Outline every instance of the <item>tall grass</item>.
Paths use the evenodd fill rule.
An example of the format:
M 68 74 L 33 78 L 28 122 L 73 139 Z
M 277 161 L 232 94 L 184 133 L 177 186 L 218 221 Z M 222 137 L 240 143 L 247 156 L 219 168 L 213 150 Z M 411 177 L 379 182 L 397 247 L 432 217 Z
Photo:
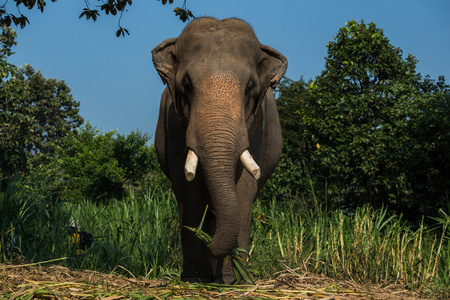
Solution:
M 0 197 L 0 262 L 12 261 L 19 258 L 37 261 L 43 261 L 59 258 L 65 258 L 59 263 L 71 267 L 130 274 L 154 278 L 173 272 L 179 272 L 180 243 L 179 239 L 176 203 L 168 193 L 164 193 L 157 187 L 141 197 L 136 197 L 132 194 L 122 200 L 111 200 L 109 205 L 97 205 L 87 199 L 76 204 L 61 202 L 49 192 L 49 185 L 38 180 L 24 181 L 19 179 L 8 183 L 6 191 Z M 80 230 L 91 233 L 95 239 L 92 246 L 83 253 L 78 251 L 71 241 L 72 232 L 69 225 L 72 219 L 80 226 Z
M 327 274 L 332 277 L 351 279 L 357 282 L 372 282 L 383 284 L 399 282 L 407 284 L 411 289 L 433 287 L 449 292 L 450 280 L 450 217 L 442 210 L 440 218 L 435 219 L 436 227 L 430 228 L 423 223 L 414 230 L 399 216 L 389 215 L 387 209 L 375 210 L 367 205 L 351 213 L 339 210 L 329 211 L 320 206 L 314 193 L 310 199 L 300 199 L 296 197 L 282 201 L 273 200 L 266 203 L 258 202 L 254 205 L 250 246 L 249 270 L 256 278 L 268 278 L 288 267 L 302 271 Z M 178 217 L 175 199 L 168 193 L 156 186 L 143 196 L 130 195 L 120 200 L 111 200 L 108 205 L 96 205 L 88 200 L 75 204 L 60 202 L 49 193 L 46 184 L 38 181 L 32 184 L 18 180 L 9 183 L 6 192 L 0 196 L 0 262 L 6 262 L 20 256 L 36 261 L 68 257 L 60 263 L 70 267 L 98 270 L 154 278 L 180 272 L 181 258 Z M 69 223 L 71 219 L 94 236 L 94 244 L 83 254 L 78 254 L 71 245 Z
M 387 209 L 375 210 L 368 206 L 359 208 L 352 214 L 339 210 L 327 212 L 318 205 L 307 210 L 299 199 L 288 202 L 279 203 L 275 199 L 267 205 L 258 205 L 254 210 L 254 231 L 252 244 L 256 245 L 250 261 L 253 273 L 264 275 L 276 273 L 284 266 L 314 273 L 324 273 L 331 277 L 346 278 L 359 282 L 373 282 L 381 284 L 400 282 L 407 284 L 411 288 L 422 288 L 438 282 L 446 287 L 450 278 L 449 233 L 450 218 L 442 211 L 438 226 L 432 230 L 422 223 L 415 231 L 399 216 L 387 216 Z
M 21 179 L 8 182 L 6 189 L 0 197 L 0 262 L 12 260 L 19 256 L 38 261 L 50 259 L 57 257 L 64 257 L 69 253 L 65 244 L 67 238 L 67 215 L 62 208 L 63 203 L 53 197 L 49 190 L 49 183 L 45 181 L 41 181 L 34 179 L 32 184 Z
M 121 200 L 112 200 L 108 206 L 94 204 L 87 200 L 81 202 L 76 205 L 67 204 L 67 208 L 78 224 L 82 226 L 82 230 L 92 233 L 95 241 L 82 258 L 77 260 L 79 267 L 93 269 L 112 270 L 118 266 L 125 269 L 134 274 L 151 278 L 160 277 L 168 272 L 179 271 L 180 244 L 178 230 L 178 221 L 176 207 L 176 201 L 169 195 L 158 188 L 155 188 L 142 197 L 135 197 L 133 193 L 128 197 Z

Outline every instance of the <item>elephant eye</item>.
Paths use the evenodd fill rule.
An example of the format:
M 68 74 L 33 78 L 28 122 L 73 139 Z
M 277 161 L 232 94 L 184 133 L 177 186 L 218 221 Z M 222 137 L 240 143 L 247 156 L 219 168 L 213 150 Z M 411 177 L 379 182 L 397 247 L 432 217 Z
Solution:
M 255 87 L 256 89 L 256 84 L 252 77 L 248 82 L 245 91 L 245 96 L 248 98 L 252 98 L 256 95 L 254 95 L 256 92 Z
M 257 97 L 257 93 L 258 93 L 257 89 L 258 87 L 256 82 L 252 77 L 248 82 L 245 91 L 246 105 L 245 103 L 246 120 L 253 113 L 256 107 Z
M 193 87 L 192 86 L 190 78 L 187 74 L 183 77 L 182 86 L 183 84 L 183 93 L 185 96 L 189 96 L 192 92 Z

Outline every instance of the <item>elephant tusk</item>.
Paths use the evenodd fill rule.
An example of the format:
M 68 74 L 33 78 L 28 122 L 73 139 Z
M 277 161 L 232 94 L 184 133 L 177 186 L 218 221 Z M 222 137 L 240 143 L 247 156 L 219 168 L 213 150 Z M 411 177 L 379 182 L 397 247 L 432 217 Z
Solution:
M 259 179 L 261 174 L 260 169 L 260 168 L 254 160 L 248 150 L 245 150 L 242 154 L 240 158 L 241 161 L 247 171 L 257 180 Z
M 187 180 L 187 181 L 191 181 L 195 178 L 196 170 L 198 162 L 198 158 L 194 151 L 190 150 L 189 149 L 187 156 L 185 164 L 185 176 Z

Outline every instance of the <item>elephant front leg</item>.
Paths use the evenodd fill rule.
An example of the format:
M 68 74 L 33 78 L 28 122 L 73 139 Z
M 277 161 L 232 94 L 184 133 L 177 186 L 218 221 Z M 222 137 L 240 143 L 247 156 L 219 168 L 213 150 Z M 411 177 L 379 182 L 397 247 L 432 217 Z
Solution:
M 181 281 L 192 282 L 197 282 L 208 283 L 214 281 L 214 261 L 211 256 L 208 248 L 205 243 L 196 236 L 194 233 L 183 226 L 188 226 L 194 228 L 198 227 L 202 219 L 206 205 L 199 203 L 190 203 L 183 205 L 179 205 L 181 220 L 181 235 L 183 258 L 183 268 L 181 276 Z M 212 235 L 211 228 L 211 224 L 215 222 L 211 218 L 211 213 L 208 213 L 202 229 L 207 233 Z

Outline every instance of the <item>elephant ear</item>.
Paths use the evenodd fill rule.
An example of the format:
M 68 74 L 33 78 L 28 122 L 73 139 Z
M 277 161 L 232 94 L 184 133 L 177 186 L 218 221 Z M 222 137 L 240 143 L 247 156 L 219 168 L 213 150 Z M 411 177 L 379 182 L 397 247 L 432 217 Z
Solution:
M 287 69 L 287 58 L 279 52 L 271 47 L 266 45 L 261 44 L 262 56 L 259 65 L 258 72 L 260 83 L 260 92 L 258 101 L 258 105 L 256 110 L 257 112 L 261 103 L 264 98 L 268 88 L 270 87 L 274 89 L 285 73 Z
M 178 38 L 170 38 L 162 42 L 152 50 L 152 59 L 154 66 L 162 80 L 164 84 L 167 84 L 170 91 L 172 95 L 172 99 L 175 99 L 175 80 L 177 60 L 175 52 L 175 45 Z M 174 103 L 176 107 L 177 111 L 179 111 L 176 103 Z

